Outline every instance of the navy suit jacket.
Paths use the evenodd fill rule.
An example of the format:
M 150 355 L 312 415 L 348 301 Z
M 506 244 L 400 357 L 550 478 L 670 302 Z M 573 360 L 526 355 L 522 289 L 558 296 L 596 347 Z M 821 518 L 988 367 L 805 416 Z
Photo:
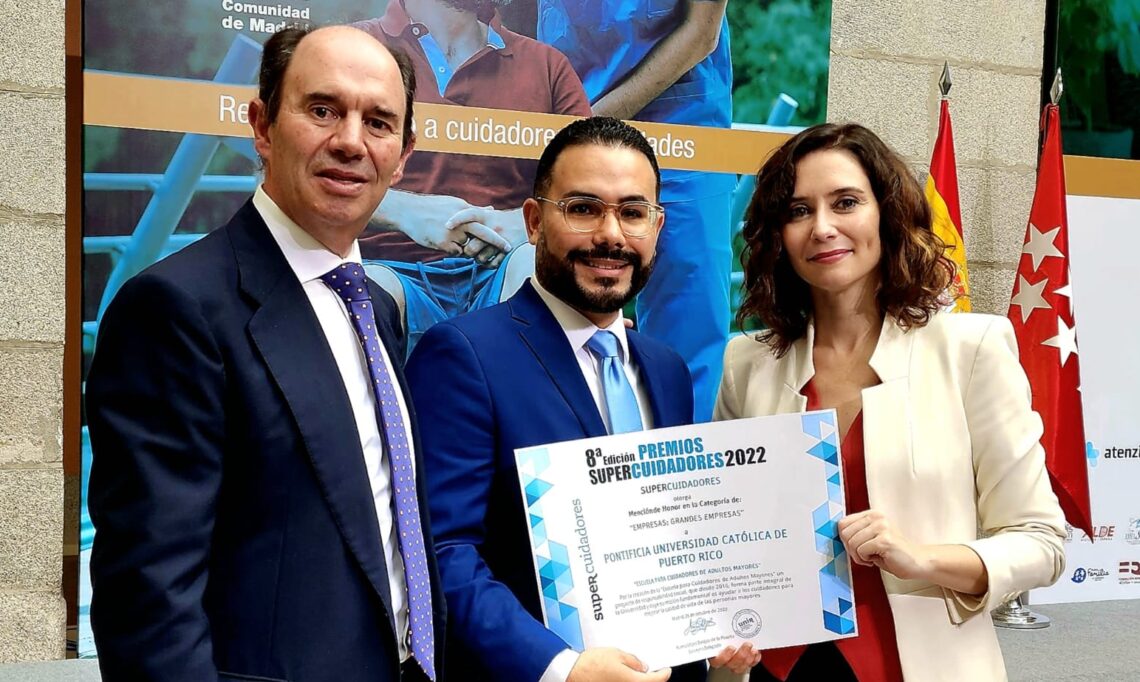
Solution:
M 246 203 L 228 224 L 128 281 L 105 312 L 86 389 L 86 404 L 93 454 L 88 507 L 97 531 L 91 561 L 93 589 L 91 621 L 105 681 L 245 679 L 302 681 L 399 680 L 399 666 L 386 567 L 371 489 L 349 400 L 326 338 L 302 288 L 251 201 Z M 405 357 L 393 300 L 372 285 L 379 330 L 392 359 Z M 442 652 L 445 613 L 425 516 L 438 652 Z M 417 483 L 421 500 L 426 499 L 422 474 Z
M 536 682 L 556 654 L 568 647 L 564 641 L 543 626 L 540 598 L 514 456 L 515 448 L 606 435 L 606 428 L 563 330 L 528 281 L 510 301 L 434 325 L 421 339 L 408 362 L 407 373 L 418 416 L 424 426 L 423 451 L 428 473 L 429 504 L 451 628 L 448 645 L 449 669 L 464 669 L 469 680 Z M 691 380 L 685 364 L 676 353 L 650 338 L 630 332 L 628 345 L 652 405 L 654 426 L 662 427 L 691 423 L 693 410 Z M 673 682 L 705 679 L 701 662 L 674 670 Z

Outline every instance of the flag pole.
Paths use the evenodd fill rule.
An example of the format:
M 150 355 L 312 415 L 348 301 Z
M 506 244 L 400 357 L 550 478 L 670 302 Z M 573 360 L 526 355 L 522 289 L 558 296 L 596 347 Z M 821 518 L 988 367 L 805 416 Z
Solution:
M 1049 627 L 1052 620 L 1047 616 L 1033 612 L 1027 607 L 1022 594 L 1018 594 L 994 610 L 992 614 L 992 619 L 995 626 L 1000 628 L 1022 630 L 1041 629 Z M 1058 68 L 1050 90 L 1050 97 L 1052 105 L 1057 105 L 1063 91 L 1063 82 L 1060 68 Z
M 992 612 L 992 619 L 995 627 L 1020 630 L 1041 629 L 1049 627 L 1051 622 L 1049 617 L 1032 611 L 1028 608 L 1022 598 L 1024 594 L 1019 594 L 1004 603 Z

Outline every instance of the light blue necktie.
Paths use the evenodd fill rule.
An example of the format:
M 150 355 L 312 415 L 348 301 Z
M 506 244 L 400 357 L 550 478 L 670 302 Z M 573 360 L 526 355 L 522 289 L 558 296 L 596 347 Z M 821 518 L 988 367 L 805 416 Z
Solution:
M 610 434 L 615 434 L 642 430 L 643 426 L 636 396 L 627 378 L 618 354 L 618 338 L 609 330 L 598 330 L 586 344 L 590 352 L 600 360 L 604 399 L 609 417 Z
M 380 424 L 388 454 L 401 556 L 404 563 L 408 602 L 411 649 L 414 658 L 431 681 L 436 679 L 434 667 L 434 632 L 430 582 L 412 465 L 412 455 L 406 435 L 404 420 L 389 373 L 379 349 L 381 342 L 375 330 L 375 321 L 363 266 L 355 263 L 346 263 L 323 275 L 321 279 L 332 288 L 344 302 L 365 353 L 372 385 L 378 404 Z

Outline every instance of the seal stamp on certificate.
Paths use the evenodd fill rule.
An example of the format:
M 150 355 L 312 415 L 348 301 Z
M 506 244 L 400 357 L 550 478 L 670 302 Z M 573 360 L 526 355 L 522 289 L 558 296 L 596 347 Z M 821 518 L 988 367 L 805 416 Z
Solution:
M 758 613 L 754 610 L 746 608 L 737 611 L 732 620 L 732 627 L 735 634 L 743 638 L 750 638 L 759 633 L 762 627 L 762 622 Z

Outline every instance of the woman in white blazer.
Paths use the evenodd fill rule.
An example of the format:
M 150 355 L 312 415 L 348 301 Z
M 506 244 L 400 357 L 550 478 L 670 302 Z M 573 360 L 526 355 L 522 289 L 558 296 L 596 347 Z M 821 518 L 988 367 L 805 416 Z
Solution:
M 759 172 L 744 231 L 745 296 L 739 319 L 760 318 L 767 331 L 733 339 L 727 349 L 715 416 L 719 420 L 802 411 L 809 407 L 836 408 L 843 442 L 849 513 L 838 526 L 855 571 L 870 571 L 872 589 L 855 587 L 862 642 L 765 652 L 751 679 L 883 680 L 1005 680 L 1004 664 L 988 612 L 1018 592 L 1053 583 L 1063 571 L 1063 515 L 1048 482 L 1041 445 L 1042 421 L 1031 408 L 1030 393 L 1009 321 L 997 316 L 943 312 L 955 270 L 941 241 L 932 233 L 930 208 L 906 164 L 870 131 L 856 124 L 825 124 L 805 130 L 781 146 Z M 852 471 L 846 446 L 862 438 L 862 467 Z M 728 652 L 713 660 L 715 666 L 748 658 Z M 853 513 L 852 495 L 862 492 L 867 508 Z

